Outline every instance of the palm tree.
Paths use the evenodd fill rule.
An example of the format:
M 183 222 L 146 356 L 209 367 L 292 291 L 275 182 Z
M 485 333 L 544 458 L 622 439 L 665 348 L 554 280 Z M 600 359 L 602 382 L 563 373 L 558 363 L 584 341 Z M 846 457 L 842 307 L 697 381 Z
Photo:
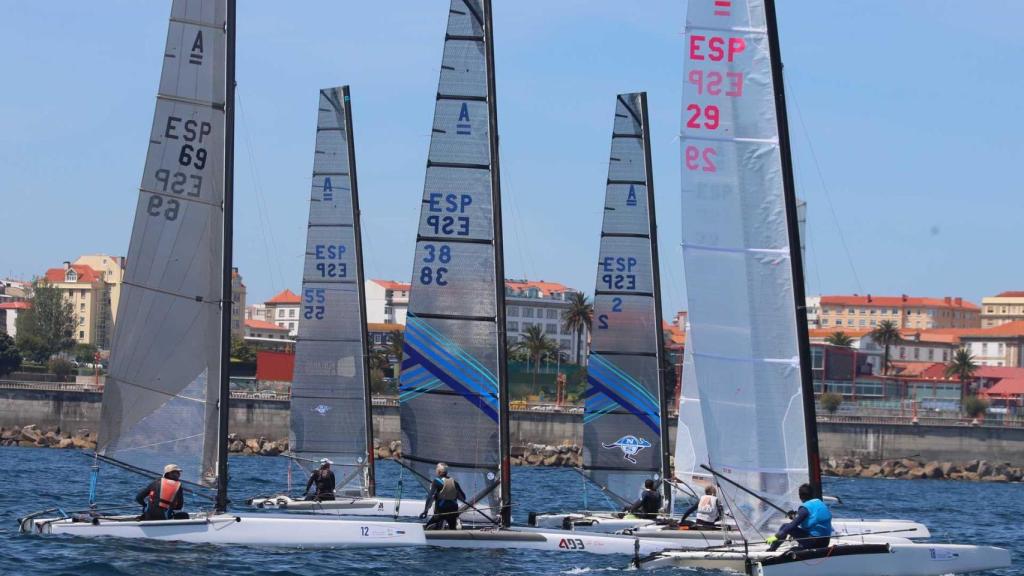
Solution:
M 839 347 L 851 348 L 853 344 L 853 339 L 842 330 L 831 333 L 828 337 L 825 338 L 825 342 L 831 345 Z
M 945 376 L 948 378 L 955 377 L 960 381 L 962 389 L 962 398 L 966 397 L 968 393 L 967 387 L 969 381 L 973 379 L 975 372 L 979 366 L 974 362 L 974 356 L 969 352 L 967 348 L 960 348 L 954 354 L 952 359 L 945 369 Z
M 883 320 L 869 333 L 873 340 L 884 348 L 883 359 L 883 375 L 887 375 L 890 368 L 890 346 L 899 343 L 902 339 L 898 328 L 894 322 L 890 320 Z
M 536 381 L 541 359 L 548 354 L 557 351 L 557 346 L 554 341 L 547 337 L 539 325 L 533 324 L 526 328 L 523 340 L 516 345 L 520 349 L 526 352 L 529 358 L 533 359 L 533 379 L 532 377 L 533 388 L 536 389 Z
M 564 330 L 576 333 L 577 339 L 576 365 L 582 365 L 583 336 L 585 331 L 590 331 L 592 327 L 593 310 L 593 306 L 588 300 L 587 296 L 581 292 L 574 292 L 569 298 L 570 306 L 563 315 Z

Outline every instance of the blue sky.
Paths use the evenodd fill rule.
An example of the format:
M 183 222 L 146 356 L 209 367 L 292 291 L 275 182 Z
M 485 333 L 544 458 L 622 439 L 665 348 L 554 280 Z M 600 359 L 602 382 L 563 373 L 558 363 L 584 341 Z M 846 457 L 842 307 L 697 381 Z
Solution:
M 998 1 L 778 0 L 779 24 L 786 73 L 798 192 L 809 201 L 808 292 L 982 296 L 1024 287 L 1019 240 L 1024 211 L 1020 168 L 1024 159 L 1024 76 L 1020 75 L 1024 2 Z M 368 277 L 409 279 L 448 0 L 377 2 L 277 2 L 245 0 L 239 12 L 236 256 L 254 302 L 300 282 L 318 88 L 349 83 L 352 89 Z M 680 240 L 678 135 L 681 91 L 683 1 L 497 0 L 495 10 L 496 57 L 508 276 L 559 281 L 592 293 L 615 93 L 649 91 L 666 314 L 685 305 Z M 0 52 L 6 55 L 0 99 L 0 275 L 28 278 L 83 252 L 125 254 L 152 115 L 170 2 L 124 0 L 115 2 L 7 2 L 0 20 Z

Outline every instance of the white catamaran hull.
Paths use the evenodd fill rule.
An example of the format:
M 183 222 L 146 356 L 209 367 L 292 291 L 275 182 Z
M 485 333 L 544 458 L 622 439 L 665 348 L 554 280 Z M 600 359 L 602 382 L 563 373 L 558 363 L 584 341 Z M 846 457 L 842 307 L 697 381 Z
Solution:
M 428 545 L 449 548 L 494 549 L 522 549 L 607 555 L 646 555 L 680 548 L 679 543 L 668 540 L 652 540 L 623 535 L 605 535 L 557 530 L 540 530 L 529 528 L 514 527 L 505 529 L 472 529 L 425 531 L 425 537 Z
M 640 562 L 640 568 L 686 567 L 738 571 L 754 576 L 935 576 L 991 570 L 1010 566 L 1010 556 L 1007 550 L 995 547 L 945 544 L 928 544 L 909 543 L 884 545 L 837 545 L 824 550 L 807 552 L 787 551 L 772 553 L 766 551 L 752 552 L 748 559 L 741 550 L 698 552 L 672 551 L 661 553 Z
M 416 518 L 423 510 L 423 502 L 419 500 L 384 498 L 339 498 L 335 500 L 319 502 L 293 499 L 286 495 L 278 495 L 270 497 L 252 499 L 249 504 L 259 509 L 273 509 L 281 512 L 331 515 L 345 517 L 393 517 Z
M 22 521 L 21 531 L 39 534 L 59 534 L 83 537 L 114 537 L 210 544 L 313 548 L 355 548 L 413 546 L 426 544 L 422 524 L 378 521 L 349 521 L 336 519 L 260 514 L 240 515 L 220 514 L 211 516 L 195 515 L 187 520 L 148 521 L 140 522 L 131 517 L 105 517 L 92 522 L 76 522 L 69 518 L 36 518 Z
M 570 526 L 575 532 L 617 533 L 628 529 L 648 537 L 650 532 L 657 532 L 662 537 L 677 537 L 685 539 L 701 540 L 706 537 L 692 532 L 707 534 L 709 531 L 678 530 L 656 525 L 653 520 L 619 518 L 610 514 L 595 513 L 597 514 L 551 514 L 535 515 L 531 525 L 541 528 L 563 529 Z M 885 519 L 833 519 L 833 529 L 837 535 L 862 535 L 869 534 L 890 535 L 902 538 L 925 539 L 930 537 L 930 532 L 926 526 L 920 523 L 907 520 Z M 717 538 L 722 539 L 742 540 L 738 532 L 724 532 Z

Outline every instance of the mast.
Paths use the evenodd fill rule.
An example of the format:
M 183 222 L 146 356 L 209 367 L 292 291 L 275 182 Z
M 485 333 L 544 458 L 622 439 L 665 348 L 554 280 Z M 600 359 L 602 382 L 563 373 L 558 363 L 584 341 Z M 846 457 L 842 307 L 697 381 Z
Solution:
M 815 407 L 809 336 L 806 315 L 805 286 L 794 179 L 784 87 L 783 73 L 774 0 L 765 0 L 765 6 L 775 102 L 785 204 L 793 282 L 794 306 L 797 317 L 796 321 L 805 426 L 809 478 L 815 497 L 821 497 L 821 473 Z
M 342 91 L 347 140 L 349 173 L 352 200 L 354 244 L 357 270 L 356 289 L 359 306 L 359 320 L 362 333 L 362 355 L 365 367 L 369 365 L 369 340 L 365 302 L 365 278 L 363 266 L 363 254 L 361 236 L 359 198 L 356 171 L 356 162 L 349 85 L 343 85 Z M 364 368 L 363 373 L 364 398 L 366 429 L 366 447 L 367 459 L 365 464 L 367 496 L 375 496 L 374 442 L 372 412 L 372 396 L 370 371 Z
M 509 395 L 507 369 L 505 286 L 502 221 L 498 143 L 496 94 L 494 66 L 492 0 L 483 0 L 485 49 L 487 76 L 488 121 L 489 125 L 493 236 L 495 259 L 495 287 L 497 346 L 497 359 L 499 407 L 500 514 L 501 525 L 506 527 L 511 524 L 511 483 L 509 405 Z
M 232 293 L 233 205 L 234 134 L 235 80 L 236 0 L 227 0 L 226 19 L 226 68 L 224 163 L 223 222 L 222 256 L 223 260 L 223 283 L 221 313 L 221 349 L 218 412 L 218 446 L 216 512 L 224 512 L 228 508 L 228 451 L 227 442 L 229 417 L 231 326 L 233 302 Z
M 670 466 L 670 454 L 668 438 L 668 419 L 666 377 L 667 373 L 664 343 L 663 317 L 656 216 L 651 154 L 647 96 L 647 92 L 640 92 L 642 134 L 644 139 L 644 158 L 647 183 L 647 198 L 649 218 L 655 313 L 657 335 L 656 339 L 658 366 L 658 375 L 661 430 L 661 487 L 666 506 L 670 506 L 672 500 L 671 486 L 668 482 Z

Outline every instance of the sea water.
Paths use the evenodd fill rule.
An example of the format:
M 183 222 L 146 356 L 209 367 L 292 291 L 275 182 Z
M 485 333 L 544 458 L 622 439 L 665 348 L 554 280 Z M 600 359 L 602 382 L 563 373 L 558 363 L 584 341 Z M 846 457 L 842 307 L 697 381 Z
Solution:
M 458 576 L 568 574 L 626 571 L 630 557 L 588 555 L 570 551 L 548 552 L 416 548 L 376 550 L 302 550 L 51 536 L 19 535 L 15 518 L 46 507 L 83 508 L 88 496 L 90 460 L 78 451 L 28 448 L 0 448 L 0 575 L 158 575 L 187 574 L 191 576 L 256 574 L 291 575 L 450 574 Z M 934 540 L 1009 547 L 1016 567 L 991 574 L 1024 575 L 1024 488 L 1019 484 L 974 483 L 933 480 L 826 479 L 826 493 L 840 497 L 844 503 L 836 515 L 847 518 L 895 518 L 921 521 L 930 528 Z M 578 473 L 569 469 L 517 467 L 513 469 L 514 521 L 525 524 L 529 511 L 577 510 L 584 506 L 584 485 Z M 285 458 L 239 456 L 231 458 L 231 499 L 240 504 L 251 496 L 278 493 L 286 486 L 288 464 Z M 103 504 L 133 506 L 134 495 L 150 480 L 106 465 L 101 471 L 97 500 Z M 377 464 L 377 482 L 381 496 L 394 496 L 401 479 L 402 497 L 423 500 L 424 490 L 393 461 L 384 461 Z M 586 496 L 590 509 L 608 509 L 600 495 L 591 488 Z M 699 571 L 663 569 L 653 573 L 705 574 Z M 295 492 L 301 492 L 306 479 L 294 473 Z

